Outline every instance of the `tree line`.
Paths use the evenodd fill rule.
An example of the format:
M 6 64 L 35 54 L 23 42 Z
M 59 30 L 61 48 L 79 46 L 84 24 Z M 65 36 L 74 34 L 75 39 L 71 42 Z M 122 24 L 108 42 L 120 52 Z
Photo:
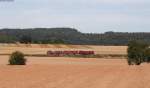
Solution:
M 138 33 L 118 32 L 113 32 L 97 33 L 83 33 L 73 28 L 31 28 L 27 29 L 1 29 L 0 32 L 0 43 L 16 43 L 14 42 L 29 43 L 46 44 L 79 44 L 86 45 L 84 44 L 93 45 L 127 45 L 129 41 L 136 40 L 141 40 L 146 41 L 149 45 L 150 41 L 150 33 L 146 33 L 142 32 Z

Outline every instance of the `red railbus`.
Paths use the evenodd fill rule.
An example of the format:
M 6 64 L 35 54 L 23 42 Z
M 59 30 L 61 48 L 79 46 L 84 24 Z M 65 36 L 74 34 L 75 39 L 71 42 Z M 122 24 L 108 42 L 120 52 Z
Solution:
M 72 55 L 94 55 L 96 53 L 93 51 L 47 51 L 47 55 L 50 56 L 59 56 Z

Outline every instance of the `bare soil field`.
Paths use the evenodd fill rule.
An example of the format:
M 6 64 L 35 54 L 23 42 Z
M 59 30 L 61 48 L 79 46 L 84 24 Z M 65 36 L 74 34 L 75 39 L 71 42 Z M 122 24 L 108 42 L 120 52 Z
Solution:
M 7 65 L 8 61 L 7 63 L 9 57 L 7 56 L 0 56 L 0 88 L 150 88 L 150 68 L 149 70 L 150 65 L 145 63 L 140 66 L 128 66 L 125 59 L 113 59 L 87 58 L 89 59 L 81 58 L 74 58 L 58 57 L 60 58 L 54 57 L 26 57 L 28 61 L 26 66 L 13 66 Z

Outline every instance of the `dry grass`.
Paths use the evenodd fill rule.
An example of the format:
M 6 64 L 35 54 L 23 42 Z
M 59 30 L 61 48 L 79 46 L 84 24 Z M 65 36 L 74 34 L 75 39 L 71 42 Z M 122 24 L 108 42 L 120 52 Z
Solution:
M 126 55 L 126 53 L 127 47 L 125 46 L 101 46 L 85 45 L 64 45 L 58 44 L 60 45 L 42 44 L 0 44 L 0 54 L 10 54 L 15 51 L 20 51 L 24 53 L 25 54 L 29 54 L 33 55 L 38 54 L 43 54 L 45 55 L 47 51 L 52 50 L 92 50 L 96 52 L 96 54 L 109 54 L 122 55 Z

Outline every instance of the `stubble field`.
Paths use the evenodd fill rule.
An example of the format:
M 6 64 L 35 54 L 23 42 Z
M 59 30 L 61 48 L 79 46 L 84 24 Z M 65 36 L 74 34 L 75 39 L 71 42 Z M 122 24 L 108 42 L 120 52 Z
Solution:
M 124 55 L 128 54 L 126 52 L 127 46 L 102 46 L 86 45 L 68 45 L 54 44 L 52 45 L 48 44 L 50 45 L 46 44 L 0 44 L 0 54 L 11 54 L 12 52 L 18 50 L 16 51 L 20 51 L 24 53 L 24 54 L 28 54 L 32 55 L 37 54 L 47 54 L 45 53 L 49 50 L 90 50 L 95 51 L 95 54 L 111 54 Z
M 149 69 L 150 65 L 145 63 L 140 66 L 128 66 L 126 62 L 126 59 L 116 59 L 94 58 L 82 58 L 60 57 L 26 57 L 27 59 L 27 65 L 25 66 L 13 66 L 7 65 L 9 56 L 1 54 L 9 54 L 14 51 L 16 50 L 21 51 L 27 54 L 45 54 L 47 50 L 70 49 L 90 49 L 95 51 L 100 54 L 102 53 L 105 54 L 126 54 L 126 48 L 128 47 L 122 46 L 115 47 L 113 46 L 89 46 L 77 45 L 79 46 L 71 45 L 48 45 L 44 46 L 34 45 L 26 46 L 28 45 L 9 45 L 9 46 L 5 44 L 1 45 L 0 46 L 0 88 L 150 88 L 150 71 Z

